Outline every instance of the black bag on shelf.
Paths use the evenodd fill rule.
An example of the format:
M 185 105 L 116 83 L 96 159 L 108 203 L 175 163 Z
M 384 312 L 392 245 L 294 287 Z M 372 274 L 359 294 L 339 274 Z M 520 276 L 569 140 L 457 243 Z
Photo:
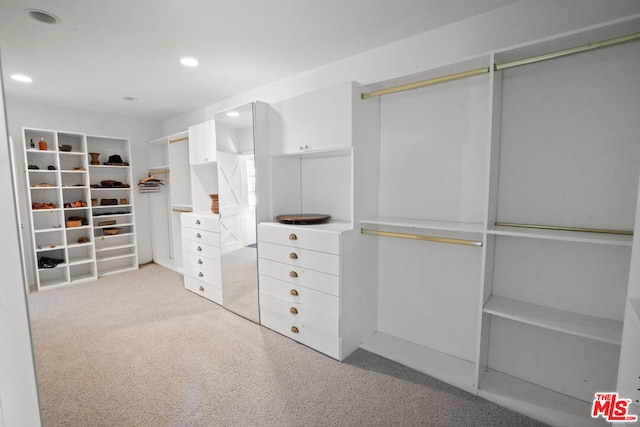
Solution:
M 38 263 L 38 267 L 41 268 L 54 268 L 59 264 L 64 262 L 64 260 L 60 259 L 51 258 L 43 256 L 39 258 Z

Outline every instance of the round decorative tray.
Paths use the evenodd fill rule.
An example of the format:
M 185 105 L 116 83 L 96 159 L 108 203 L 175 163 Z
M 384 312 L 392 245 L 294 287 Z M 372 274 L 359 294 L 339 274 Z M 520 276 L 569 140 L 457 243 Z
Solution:
M 278 215 L 276 218 L 280 223 L 289 224 L 303 225 L 320 224 L 325 222 L 330 219 L 330 215 L 322 214 L 289 214 L 287 215 Z

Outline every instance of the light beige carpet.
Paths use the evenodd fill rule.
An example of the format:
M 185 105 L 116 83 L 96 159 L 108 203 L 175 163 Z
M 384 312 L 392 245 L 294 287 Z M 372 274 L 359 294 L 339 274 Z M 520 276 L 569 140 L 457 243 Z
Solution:
M 45 427 L 146 426 L 540 426 L 532 420 L 361 349 L 341 363 L 231 313 L 183 288 L 181 276 L 154 264 L 149 264 L 134 272 L 105 277 L 94 282 L 31 294 L 29 299 L 37 372 Z

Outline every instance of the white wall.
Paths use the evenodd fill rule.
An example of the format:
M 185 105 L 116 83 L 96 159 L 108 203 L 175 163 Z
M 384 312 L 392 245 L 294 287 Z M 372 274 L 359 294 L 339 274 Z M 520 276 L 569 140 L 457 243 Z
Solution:
M 6 208 L 0 210 L 0 221 L 3 225 L 2 245 L 0 245 L 0 269 L 2 276 L 0 283 L 0 399 L 2 406 L 0 413 L 0 426 L 23 426 L 28 427 L 41 425 L 36 381 L 34 368 L 23 272 L 21 266 L 20 248 L 16 209 L 9 201 L 13 200 L 13 190 L 8 137 L 5 117 L 4 96 L 0 89 L 0 200 L 4 201 Z
M 531 41 L 578 30 L 582 28 L 640 13 L 640 0 L 524 0 L 484 14 L 394 43 L 387 45 L 271 83 L 163 122 L 164 134 L 175 133 L 191 125 L 212 119 L 216 112 L 255 100 L 271 103 L 323 88 L 354 80 L 362 84 L 368 84 L 412 74 L 490 52 L 514 46 Z
M 161 122 L 144 119 L 134 119 L 126 117 L 34 103 L 7 96 L 6 103 L 9 134 L 13 139 L 18 172 L 22 171 L 24 162 L 22 148 L 22 127 L 28 127 L 66 131 L 106 136 L 128 138 L 131 142 L 132 159 L 128 162 L 132 165 L 132 173 L 134 181 L 131 185 L 135 187 L 137 180 L 147 176 L 147 151 L 146 142 L 157 137 L 161 127 Z M 140 264 L 152 261 L 149 219 L 150 212 L 147 196 L 134 192 L 134 199 L 138 248 Z M 19 204 L 20 221 L 24 226 L 25 236 L 29 236 L 29 215 L 26 196 L 26 187 L 24 174 L 18 173 L 19 197 L 23 197 Z M 25 237 L 25 257 L 27 265 L 35 265 L 33 260 L 30 239 Z M 33 269 L 28 269 L 28 284 L 35 284 L 35 279 Z

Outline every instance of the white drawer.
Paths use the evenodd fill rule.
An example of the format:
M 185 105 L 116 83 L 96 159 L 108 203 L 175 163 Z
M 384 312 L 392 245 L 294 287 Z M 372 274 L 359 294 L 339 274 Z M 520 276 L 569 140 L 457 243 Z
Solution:
M 220 247 L 218 247 L 198 242 L 195 242 L 187 240 L 183 240 L 183 251 L 189 253 L 204 257 L 211 258 L 211 259 L 220 260 Z
M 304 226 L 284 226 L 277 224 L 259 224 L 258 238 L 260 242 L 266 242 L 289 246 L 297 248 L 303 248 L 335 254 L 340 254 L 340 233 L 321 230 L 305 229 Z
M 187 264 L 197 269 L 200 269 L 213 273 L 221 274 L 221 261 L 210 258 L 202 257 L 191 253 L 185 252 L 183 254 L 183 262 L 186 269 Z
M 182 226 L 181 231 L 182 239 L 197 242 L 208 244 L 214 246 L 220 246 L 220 234 L 217 232 L 203 230 Z
M 340 308 L 339 297 L 320 292 L 307 288 L 275 279 L 267 276 L 260 275 L 260 291 L 266 293 L 273 295 L 285 301 L 289 304 L 300 304 L 312 308 L 329 316 L 335 317 L 339 317 L 340 313 Z
M 218 287 L 205 283 L 197 279 L 190 276 L 185 275 L 184 278 L 185 288 L 218 304 L 222 305 L 223 302 L 222 297 L 222 289 Z
M 258 257 L 288 264 L 295 267 L 309 269 L 336 275 L 340 275 L 340 256 L 338 255 L 287 246 L 264 242 L 260 242 L 258 246 Z
M 286 299 L 281 298 L 266 292 L 260 292 L 260 304 L 265 308 L 286 317 L 293 323 L 299 324 L 302 327 L 311 326 L 336 337 L 339 337 L 339 317 L 330 315 L 315 309 L 307 304 L 292 303 Z
M 221 288 L 221 276 L 220 272 L 213 272 L 205 270 L 189 264 L 184 264 L 184 277 L 188 276 L 207 284 L 217 287 Z
M 326 354 L 333 358 L 340 359 L 340 338 L 326 333 L 308 325 L 304 326 L 296 322 L 292 321 L 286 316 L 282 315 L 267 308 L 261 307 L 260 316 L 262 325 L 321 352 Z
M 328 294 L 340 296 L 340 278 L 338 276 L 309 269 L 300 268 L 287 264 L 277 262 L 267 259 L 259 258 L 258 263 L 260 276 L 267 276 L 291 284 L 298 285 Z
M 219 215 L 213 214 L 183 213 L 181 216 L 181 225 L 184 227 L 188 227 L 208 231 L 219 232 Z

